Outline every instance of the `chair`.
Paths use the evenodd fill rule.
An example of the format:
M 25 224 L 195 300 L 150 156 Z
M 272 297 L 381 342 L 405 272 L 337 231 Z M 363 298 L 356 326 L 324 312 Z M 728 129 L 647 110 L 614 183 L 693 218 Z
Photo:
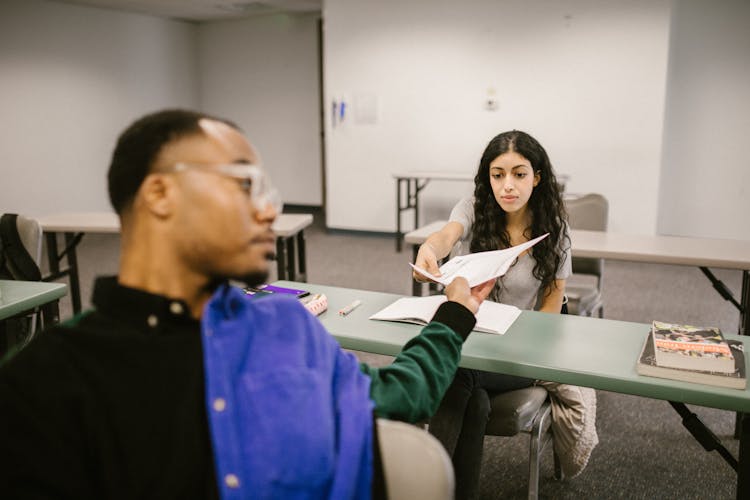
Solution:
M 40 266 L 42 255 L 42 238 L 43 232 L 41 227 L 37 220 L 26 217 L 20 214 L 16 220 L 19 235 L 24 246 L 38 267 Z
M 382 419 L 377 419 L 378 437 L 388 498 L 392 500 L 410 499 L 423 499 L 446 500 L 452 499 L 454 494 L 454 475 L 451 460 L 439 441 L 426 431 L 410 424 Z
M 523 432 L 530 434 L 529 451 L 529 466 L 528 499 L 537 499 L 539 494 L 540 465 L 542 453 L 546 446 L 552 440 L 551 423 L 551 407 L 547 392 L 543 387 L 534 386 L 503 393 L 490 398 L 490 414 L 485 433 L 487 435 L 511 437 Z M 560 479 L 562 476 L 560 466 L 556 455 L 554 455 L 555 478 Z
M 39 268 L 42 256 L 42 239 L 43 231 L 38 221 L 18 214 L 15 221 L 18 238 L 31 259 L 34 263 L 29 263 L 27 268 L 23 266 L 17 269 L 6 262 L 5 267 L 13 278 L 33 280 L 37 278 L 41 279 Z M 43 326 L 41 308 L 8 319 L 3 327 L 3 334 L 8 335 L 7 342 L 8 346 L 19 343 L 22 345 L 29 341 L 35 332 L 41 330 Z M 28 276 L 19 278 L 15 273 L 22 270 L 25 272 L 32 271 Z M 57 320 L 57 311 L 49 315 L 45 314 L 45 319 L 50 318 L 53 322 Z M 10 272 L 11 267 L 14 271 Z
M 572 269 L 573 273 L 566 282 L 566 294 L 569 314 L 592 316 L 597 312 L 599 317 L 603 317 L 603 303 L 601 294 L 604 259 L 572 257 Z M 599 194 L 592 193 L 585 195 L 566 197 L 565 203 L 571 229 L 576 229 L 596 231 L 606 231 L 608 222 L 608 203 L 605 197 Z

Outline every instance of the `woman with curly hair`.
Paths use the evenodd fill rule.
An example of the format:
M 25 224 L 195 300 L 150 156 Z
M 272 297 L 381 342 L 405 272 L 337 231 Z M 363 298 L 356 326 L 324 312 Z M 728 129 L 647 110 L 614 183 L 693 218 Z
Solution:
M 499 278 L 488 299 L 522 308 L 560 314 L 563 305 L 566 279 L 571 273 L 570 242 L 562 196 L 547 153 L 538 141 L 524 132 L 513 130 L 499 135 L 492 139 L 483 153 L 475 179 L 474 196 L 463 199 L 453 208 L 449 222 L 439 231 L 430 235 L 420 249 L 415 264 L 439 276 L 437 261 L 448 255 L 457 244 L 459 254 L 503 249 L 520 244 L 547 233 L 547 237 L 519 257 L 504 276 Z M 521 377 L 461 368 L 457 373 L 438 410 L 431 420 L 429 430 L 441 441 L 452 458 L 456 475 L 456 498 L 474 498 L 477 491 L 485 429 L 489 414 L 489 398 L 497 394 L 530 386 L 535 381 Z M 415 271 L 414 279 L 425 279 Z

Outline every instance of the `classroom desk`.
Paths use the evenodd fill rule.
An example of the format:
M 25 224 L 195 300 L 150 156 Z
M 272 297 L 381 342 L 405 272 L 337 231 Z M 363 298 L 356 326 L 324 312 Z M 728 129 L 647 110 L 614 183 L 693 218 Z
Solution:
M 277 239 L 277 263 L 278 279 L 286 279 L 294 281 L 307 281 L 306 268 L 306 252 L 304 234 L 304 229 L 312 224 L 314 217 L 310 214 L 279 214 L 272 227 Z
M 66 213 L 43 216 L 37 218 L 45 234 L 50 274 L 45 280 L 55 280 L 69 275 L 72 302 L 74 314 L 81 311 L 80 286 L 76 248 L 86 233 L 119 233 L 120 229 L 119 218 L 113 212 L 88 212 L 84 213 Z M 303 230 L 312 224 L 313 216 L 309 214 L 279 214 L 272 227 L 277 236 L 277 268 L 279 279 L 295 279 L 306 280 L 306 254 Z M 58 234 L 63 234 L 64 244 L 62 248 L 58 247 Z M 60 263 L 64 256 L 69 267 L 61 270 Z
M 649 263 L 694 266 L 699 267 L 712 283 L 717 292 L 736 306 L 740 313 L 739 332 L 746 335 L 750 334 L 750 241 L 655 235 L 642 235 L 572 229 L 570 233 L 572 245 L 572 254 L 576 257 L 597 258 Z M 714 276 L 709 267 L 737 270 L 742 272 L 742 285 L 740 301 L 736 300 L 728 289 Z M 412 246 L 414 262 L 419 247 L 431 233 L 440 229 L 448 221 L 437 221 L 404 235 L 404 240 Z M 418 296 L 421 289 L 421 284 L 414 283 L 413 294 Z
M 396 182 L 396 248 L 399 253 L 402 249 L 402 234 L 401 216 L 402 212 L 409 210 L 414 210 L 414 228 L 419 227 L 419 193 L 428 185 L 431 180 L 444 181 L 473 181 L 475 173 L 471 172 L 406 171 L 403 172 L 397 172 L 392 174 Z M 406 189 L 401 189 L 403 184 Z
M 718 292 L 737 307 L 740 313 L 739 330 L 741 334 L 750 335 L 750 241 L 655 235 L 639 235 L 610 232 L 571 230 L 572 250 L 574 256 L 654 263 L 693 266 L 699 267 L 712 283 Z M 742 272 L 742 284 L 741 297 L 739 303 L 732 295 L 712 274 L 709 267 L 737 270 Z
M 414 210 L 414 230 L 419 226 L 419 194 L 432 180 L 439 181 L 473 181 L 476 174 L 475 170 L 469 171 L 433 171 L 410 170 L 391 173 L 396 182 L 396 252 L 401 252 L 403 234 L 401 220 L 401 214 L 408 210 Z M 569 178 L 566 174 L 557 174 L 557 179 L 562 192 Z
M 36 282 L 7 280 L 0 280 L 0 321 L 39 307 L 43 307 L 43 311 L 45 324 L 52 324 L 59 321 L 59 311 L 57 303 L 66 293 L 67 285 L 59 283 Z
M 547 380 L 651 398 L 743 412 L 743 424 L 741 433 L 737 498 L 749 498 L 750 489 L 750 388 L 737 390 L 637 375 L 635 364 L 651 325 L 604 319 L 524 311 L 504 336 L 473 332 L 462 348 L 461 366 L 537 379 Z M 329 303 L 328 310 L 319 317 L 322 323 L 344 348 L 395 356 L 408 340 L 419 332 L 420 326 L 403 323 L 374 321 L 367 318 L 401 296 L 392 294 L 285 281 L 274 283 L 281 286 L 306 289 L 316 293 L 325 293 Z M 363 304 L 346 316 L 339 316 L 336 311 L 358 298 Z M 727 334 L 727 338 L 739 340 L 745 344 L 746 352 L 750 344 L 750 339 Z

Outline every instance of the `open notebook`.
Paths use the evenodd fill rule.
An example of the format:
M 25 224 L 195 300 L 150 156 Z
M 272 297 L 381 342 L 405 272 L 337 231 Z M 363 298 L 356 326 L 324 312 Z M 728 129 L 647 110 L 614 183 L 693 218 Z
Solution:
M 425 325 L 429 323 L 438 307 L 448 299 L 445 295 L 434 295 L 425 297 L 407 297 L 399 299 L 380 311 L 372 315 L 369 319 L 376 320 L 404 322 Z M 504 334 L 522 311 L 516 307 L 485 300 L 481 305 L 477 314 L 477 322 L 474 330 L 487 333 L 498 334 Z

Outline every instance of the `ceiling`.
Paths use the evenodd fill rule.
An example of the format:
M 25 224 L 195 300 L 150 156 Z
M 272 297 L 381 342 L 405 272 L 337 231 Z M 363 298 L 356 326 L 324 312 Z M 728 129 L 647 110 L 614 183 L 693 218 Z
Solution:
M 262 14 L 300 12 L 320 12 L 322 7 L 322 0 L 262 0 L 258 1 L 240 0 L 55 0 L 64 3 L 84 5 L 147 14 L 160 17 L 173 18 L 192 21 L 204 21 L 245 17 Z

